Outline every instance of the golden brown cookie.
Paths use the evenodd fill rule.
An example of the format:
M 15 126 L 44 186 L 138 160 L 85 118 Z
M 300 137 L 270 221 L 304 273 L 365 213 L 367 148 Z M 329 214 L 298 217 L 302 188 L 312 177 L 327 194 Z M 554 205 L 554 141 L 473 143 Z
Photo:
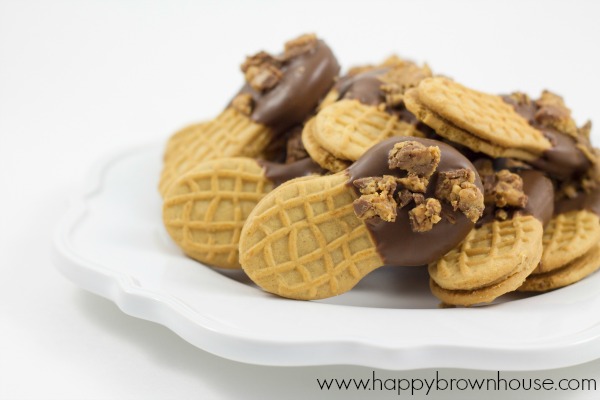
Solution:
M 178 154 L 185 151 L 186 145 L 192 141 L 194 137 L 201 135 L 207 122 L 201 122 L 186 126 L 173 134 L 168 140 L 165 146 L 163 161 L 166 163 Z
M 600 222 L 598 217 L 595 213 L 585 210 L 576 210 L 556 215 L 551 219 L 549 224 L 545 227 L 543 238 L 543 243 L 544 249 L 540 265 L 535 270 L 532 274 L 537 274 L 549 272 L 562 267 L 585 254 L 595 245 L 600 241 Z
M 263 167 L 258 164 L 256 160 L 248 158 L 224 158 L 198 164 L 195 168 L 185 174 L 173 184 L 165 195 L 163 207 L 163 222 L 169 234 L 178 246 L 189 256 L 206 264 L 226 268 L 239 268 L 238 255 L 238 242 L 241 229 L 248 215 L 261 198 L 273 188 L 273 183 L 265 177 Z
M 531 271 L 527 269 L 522 269 L 517 271 L 498 282 L 481 288 L 469 290 L 450 290 L 441 288 L 433 279 L 430 279 L 430 289 L 435 296 L 442 301 L 443 306 L 470 306 L 478 304 L 489 303 L 502 295 L 519 289 Z
M 302 142 L 310 157 L 323 168 L 335 173 L 346 169 L 351 163 L 351 161 L 339 159 L 322 147 L 316 140 L 314 136 L 314 118 L 306 123 L 302 133 Z
M 543 227 L 541 222 L 532 216 L 515 215 L 511 218 L 503 221 L 496 220 L 485 224 L 479 228 L 473 229 L 462 243 L 435 263 L 430 264 L 429 271 L 433 293 L 445 303 L 465 306 L 492 301 L 497 297 L 509 291 L 516 290 L 541 260 Z
M 265 196 L 253 210 L 242 230 L 240 241 L 240 262 L 247 275 L 259 286 L 269 292 L 293 299 L 317 299 L 338 295 L 354 287 L 365 275 L 384 264 L 403 266 L 424 265 L 440 257 L 455 246 L 469 233 L 483 208 L 482 186 L 472 164 L 454 148 L 441 142 L 411 137 L 390 138 L 374 146 L 345 171 L 308 180 L 297 180 L 277 188 Z M 453 203 L 447 196 L 451 191 L 457 195 Z
M 165 195 L 163 206 L 163 222 L 168 232 L 177 245 L 190 257 L 212 266 L 227 268 L 239 268 L 238 255 L 238 243 L 241 229 L 249 213 L 263 196 L 278 185 L 284 185 L 289 180 L 322 172 L 320 168 L 309 159 L 287 164 L 280 164 L 239 157 L 207 161 L 199 164 L 176 181 Z
M 339 159 L 348 160 L 356 160 L 366 152 L 372 146 L 392 136 L 422 136 L 413 125 L 403 121 L 397 116 L 385 112 L 383 107 L 377 107 L 363 104 L 356 100 L 341 100 L 323 109 L 316 115 L 313 130 L 315 139 L 324 149 Z
M 252 280 L 266 291 L 285 297 L 297 299 L 314 299 L 330 297 L 344 292 L 350 289 L 367 274 L 383 264 L 365 224 L 354 215 L 353 205 L 356 195 L 347 185 L 347 177 L 343 172 L 333 175 L 292 182 L 271 192 L 255 207 L 243 229 L 240 241 L 240 261 L 244 270 Z
M 482 152 L 494 157 L 509 157 L 527 160 L 535 160 L 552 146 L 539 130 L 534 128 L 508 104 L 504 102 L 500 96 L 490 95 L 467 88 L 444 77 L 425 78 L 417 88 L 409 90 L 405 95 L 404 101 L 408 109 L 422 121 L 433 128 L 441 136 L 466 146 L 475 151 Z
M 168 158 L 164 165 L 159 185 L 159 190 L 164 197 L 171 184 L 178 178 L 201 162 L 225 157 L 240 156 L 253 158 L 259 156 L 271 140 L 272 133 L 269 127 L 257 123 L 233 108 L 228 108 L 214 119 L 203 125 L 201 134 L 191 134 L 182 139 L 179 145 L 184 151 Z
M 417 86 L 421 80 L 431 76 L 431 71 L 427 65 L 420 67 L 412 62 L 403 60 L 396 56 L 392 56 L 379 65 L 368 65 L 351 68 L 345 76 L 341 77 L 319 106 L 319 112 L 315 118 L 312 129 L 315 142 L 327 152 L 339 159 L 355 161 L 371 146 L 391 136 L 424 136 L 417 128 L 417 120 L 404 106 L 403 99 L 405 92 L 409 89 Z
M 596 271 L 600 268 L 600 245 L 596 244 L 588 252 L 564 266 L 560 268 L 545 273 L 530 275 L 519 288 L 518 291 L 544 292 L 569 285 L 579 281 Z
M 163 197 L 174 181 L 201 162 L 218 158 L 238 156 L 257 157 L 281 136 L 294 126 L 302 123 L 316 108 L 320 100 L 331 88 L 339 71 L 339 65 L 330 48 L 314 35 L 303 35 L 286 43 L 284 52 L 277 57 L 262 51 L 246 59 L 241 68 L 247 82 L 234 97 L 224 111 L 203 127 L 204 132 L 200 135 L 187 135 L 181 145 L 185 150 L 172 157 L 167 157 L 159 184 L 159 190 Z

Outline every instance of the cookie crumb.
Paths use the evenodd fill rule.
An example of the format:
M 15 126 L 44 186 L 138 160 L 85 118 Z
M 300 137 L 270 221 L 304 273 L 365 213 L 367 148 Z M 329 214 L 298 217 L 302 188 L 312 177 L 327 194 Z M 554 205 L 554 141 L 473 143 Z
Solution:
M 416 87 L 424 79 L 431 76 L 431 71 L 427 65 L 422 68 L 410 62 L 406 62 L 396 57 L 386 60 L 391 68 L 391 69 L 378 78 L 383 82 L 380 88 L 383 93 L 384 91 L 387 106 L 393 108 L 403 104 L 404 94 L 407 90 Z
M 424 203 L 425 202 L 425 198 L 423 194 L 417 193 L 413 193 L 412 196 L 414 201 L 416 205 L 420 205 Z
M 430 181 L 426 178 L 423 178 L 418 176 L 409 174 L 406 178 L 397 178 L 398 183 L 407 189 L 412 192 L 417 192 L 424 193 Z
M 249 116 L 252 112 L 254 105 L 254 101 L 252 97 L 249 93 L 239 93 L 232 101 L 231 106 L 238 111 L 244 115 Z
M 495 173 L 496 183 L 493 190 L 493 194 L 496 206 L 499 207 L 512 206 L 521 208 L 526 206 L 528 198 L 526 194 L 523 191 L 523 182 L 520 176 L 505 169 Z
M 438 181 L 435 191 L 436 197 L 443 199 L 449 202 L 455 211 L 459 210 L 473 222 L 477 221 L 483 213 L 484 207 L 484 197 L 479 188 L 474 184 L 475 180 L 475 172 L 465 168 L 461 169 L 439 172 Z
M 373 195 L 363 195 L 353 203 L 354 211 L 356 215 L 359 219 L 367 219 L 375 217 L 378 217 L 387 222 L 394 222 L 397 215 L 396 205 L 395 201 L 383 197 L 379 195 L 371 194 Z
M 495 214 L 495 217 L 497 220 L 504 221 L 508 219 L 508 214 L 506 210 L 502 209 L 498 209 Z
M 415 141 L 406 141 L 396 143 L 389 153 L 388 160 L 389 169 L 401 169 L 405 171 L 410 175 L 414 175 L 425 178 L 429 178 L 436 170 L 441 158 L 441 152 L 438 146 L 427 146 Z
M 402 208 L 406 206 L 412 202 L 416 205 L 419 205 L 425 202 L 425 198 L 424 194 L 418 193 L 414 193 L 406 189 L 403 189 L 398 192 L 398 208 Z
M 418 205 L 408 212 L 412 231 L 415 232 L 426 232 L 432 229 L 434 225 L 441 220 L 440 213 L 441 215 L 442 208 L 439 200 L 432 198 L 425 199 L 425 201 Z
M 393 54 L 389 56 L 377 67 L 399 67 L 403 66 L 408 63 L 411 63 L 408 61 L 403 59 L 397 55 Z
M 353 181 L 354 186 L 358 188 L 361 194 L 368 194 L 383 193 L 386 195 L 393 195 L 396 188 L 396 178 L 390 175 L 385 175 L 382 177 L 370 177 L 360 178 Z
M 264 92 L 269 90 L 276 86 L 282 78 L 283 74 L 280 68 L 282 63 L 268 53 L 262 51 L 247 58 L 241 67 L 242 72 L 244 72 L 246 81 L 255 91 Z
M 577 137 L 577 128 L 575 123 L 571 116 L 571 110 L 567 108 L 562 97 L 544 89 L 539 99 L 535 101 L 536 104 L 539 108 L 535 114 L 534 118 L 540 125 L 554 128 L 575 138 Z
M 509 95 L 503 97 L 506 101 L 514 106 L 528 106 L 532 103 L 530 98 L 526 93 L 520 92 L 514 92 Z
M 388 175 L 381 177 L 369 177 L 357 179 L 352 182 L 358 188 L 361 194 L 360 198 L 354 201 L 353 205 L 356 216 L 360 219 L 368 219 L 376 216 L 387 222 L 394 222 L 397 215 L 397 204 L 393 197 L 397 185 L 395 177 Z
M 479 189 L 474 183 L 464 182 L 460 184 L 460 189 L 458 192 L 458 199 L 456 205 L 461 212 L 469 219 L 473 222 L 477 222 L 483 214 L 484 208 L 484 204 L 483 195 Z M 451 203 L 454 207 L 455 203 Z
M 317 46 L 318 40 L 316 34 L 304 34 L 285 43 L 284 58 L 286 61 L 290 59 L 298 56 L 305 53 L 313 50 Z
M 579 128 L 578 129 L 578 133 L 579 137 L 587 138 L 589 141 L 591 132 L 592 124 L 591 120 L 588 120 L 584 125 Z
M 398 192 L 398 208 L 402 208 L 406 206 L 412 201 L 413 201 L 413 193 L 406 189 L 403 189 Z
M 560 185 L 560 189 L 558 191 L 558 197 L 562 199 L 563 198 L 567 198 L 571 199 L 577 197 L 578 192 L 577 187 L 577 185 L 573 182 L 569 181 L 564 183 Z

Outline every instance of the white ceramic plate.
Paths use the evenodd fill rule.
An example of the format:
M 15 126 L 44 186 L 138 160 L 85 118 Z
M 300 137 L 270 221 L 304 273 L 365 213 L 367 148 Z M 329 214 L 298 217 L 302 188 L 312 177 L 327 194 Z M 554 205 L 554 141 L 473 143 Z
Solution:
M 468 309 L 437 309 L 438 301 L 429 293 L 426 272 L 423 268 L 385 268 L 375 271 L 350 292 L 327 301 L 309 302 L 287 300 L 264 293 L 248 281 L 241 271 L 221 273 L 187 258 L 172 244 L 161 223 L 161 201 L 156 188 L 162 160 L 161 145 L 136 149 L 108 158 L 91 173 L 55 233 L 56 265 L 65 276 L 83 288 L 114 301 L 125 313 L 165 325 L 192 344 L 217 355 L 242 362 L 282 366 L 352 364 L 391 369 L 406 369 L 451 367 L 496 370 L 533 370 L 563 367 L 600 358 L 600 273 L 570 287 L 533 297 L 514 296 L 499 304 Z

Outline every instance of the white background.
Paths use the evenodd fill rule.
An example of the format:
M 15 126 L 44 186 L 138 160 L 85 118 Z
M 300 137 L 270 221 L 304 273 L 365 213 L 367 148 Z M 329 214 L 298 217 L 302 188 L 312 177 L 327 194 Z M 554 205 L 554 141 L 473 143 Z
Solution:
M 534 94 L 549 87 L 565 97 L 579 124 L 589 118 L 600 122 L 599 2 L 510 1 L 496 2 L 389 1 L 302 2 L 74 1 L 41 2 L 0 0 L 0 399 L 39 398 L 239 399 L 244 398 L 395 398 L 394 392 L 318 392 L 316 377 L 369 377 L 372 369 L 357 367 L 277 368 L 252 366 L 224 360 L 191 346 L 163 327 L 123 315 L 114 304 L 76 288 L 57 273 L 50 261 L 50 237 L 54 225 L 66 208 L 70 188 L 79 181 L 97 158 L 127 146 L 162 140 L 182 125 L 216 115 L 243 80 L 238 68 L 244 56 L 263 48 L 276 52 L 284 41 L 306 31 L 316 32 L 331 45 L 343 66 L 377 61 L 394 52 L 430 64 L 433 70 L 471 86 L 495 93 L 521 89 Z M 595 378 L 600 385 L 600 360 L 561 370 L 509 374 L 508 377 L 571 378 Z M 379 377 L 432 377 L 433 370 L 401 372 L 378 371 Z M 544 398 L 593 398 L 592 393 L 545 392 Z M 490 377 L 486 372 L 442 370 L 447 377 Z M 447 398 L 480 398 L 482 393 L 446 392 Z M 489 393 L 488 398 L 507 398 L 507 393 Z

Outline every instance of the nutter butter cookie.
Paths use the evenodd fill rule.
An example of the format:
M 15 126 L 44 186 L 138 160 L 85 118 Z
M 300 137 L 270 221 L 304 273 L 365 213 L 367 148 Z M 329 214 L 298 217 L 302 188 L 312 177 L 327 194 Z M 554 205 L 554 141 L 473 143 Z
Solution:
M 417 127 L 418 120 L 404 107 L 403 98 L 405 91 L 417 85 L 423 79 L 432 75 L 427 66 L 420 67 L 413 63 L 394 57 L 377 66 L 371 66 L 352 69 L 339 80 L 325 99 L 311 125 L 306 127 L 303 135 L 308 151 L 314 159 L 339 160 L 335 163 L 324 161 L 324 168 L 339 168 L 343 163 L 357 160 L 364 152 L 377 143 L 393 136 L 425 136 Z M 331 169 L 336 172 L 342 169 Z
M 303 122 L 314 110 L 333 85 L 339 71 L 339 65 L 331 50 L 324 42 L 313 35 L 304 35 L 285 44 L 285 50 L 281 55 L 273 56 L 265 52 L 260 52 L 248 58 L 241 67 L 247 82 L 221 114 L 206 124 L 185 142 L 184 151 L 166 159 L 159 187 L 160 192 L 164 195 L 173 182 L 200 162 L 217 158 L 237 156 L 258 157 L 273 139 L 295 125 Z
M 418 87 L 410 90 L 403 96 L 406 107 L 422 121 L 434 129 L 437 134 L 449 140 L 465 146 L 474 151 L 483 153 L 493 157 L 510 157 L 525 160 L 535 160 L 552 147 L 551 142 L 538 130 L 533 127 L 499 96 L 484 93 L 466 87 L 444 77 L 435 77 L 422 80 Z
M 473 165 L 455 149 L 441 142 L 420 138 L 401 137 L 389 139 L 374 146 L 349 168 L 337 174 L 306 180 L 293 181 L 276 189 L 264 197 L 250 215 L 242 231 L 240 242 L 240 263 L 250 278 L 265 290 L 286 297 L 298 299 L 314 299 L 334 296 L 350 289 L 368 273 L 384 264 L 404 266 L 422 265 L 436 260 L 459 243 L 471 230 L 483 209 L 483 187 Z M 464 177 L 450 186 L 441 176 L 465 170 Z M 449 188 L 442 197 L 435 192 L 444 185 Z M 455 193 L 460 200 L 452 202 L 450 193 Z
M 485 210 L 483 216 L 461 244 L 445 255 L 439 260 L 429 265 L 430 283 L 432 293 L 446 304 L 468 306 L 481 303 L 488 303 L 505 293 L 516 290 L 536 267 L 541 259 L 543 227 L 552 217 L 554 189 L 551 181 L 538 171 L 528 170 L 518 170 L 513 172 L 507 169 L 495 170 L 490 160 L 480 160 L 477 164 L 485 190 Z
M 242 268 L 255 283 L 265 290 L 292 299 L 318 299 L 345 293 L 370 272 L 384 265 L 428 267 L 430 291 L 446 305 L 467 306 L 489 303 L 510 291 L 540 292 L 557 289 L 579 281 L 600 268 L 600 151 L 590 144 L 591 122 L 578 127 L 562 97 L 546 90 L 536 99 L 518 91 L 508 95 L 493 95 L 471 89 L 442 76 L 434 76 L 427 65 L 421 66 L 394 56 L 379 64 L 351 68 L 338 79 L 339 66 L 329 47 L 314 35 L 303 35 L 287 43 L 279 56 L 261 52 L 247 58 L 241 67 L 246 83 L 213 121 L 192 125 L 172 135 L 166 146 L 160 189 L 164 199 L 163 222 L 174 241 L 187 255 L 207 265 L 225 268 Z
M 530 275 L 518 289 L 519 291 L 528 292 L 544 292 L 567 286 L 577 282 L 600 269 L 600 244 L 595 244 L 590 250 L 583 255 L 573 260 L 557 269 L 548 272 Z
M 593 271 L 588 265 L 591 259 L 589 255 L 600 240 L 600 182 L 597 150 L 592 147 L 590 140 L 591 122 L 578 127 L 572 117 L 571 112 L 560 96 L 546 90 L 535 101 L 525 94 L 517 92 L 502 98 L 509 104 L 534 127 L 540 130 L 554 145 L 539 158 L 530 162 L 532 168 L 542 171 L 553 180 L 557 189 L 553 215 L 544 232 L 543 241 L 544 248 L 541 261 L 520 290 L 550 290 L 571 283 L 585 276 L 581 271 Z
M 286 164 L 281 164 L 239 157 L 213 160 L 200 163 L 193 169 L 182 176 L 171 186 L 165 195 L 163 206 L 163 222 L 169 234 L 177 245 L 190 257 L 211 266 L 226 268 L 239 268 L 238 243 L 241 230 L 247 217 L 258 202 L 275 187 L 295 178 L 317 175 L 325 172 L 309 158 Z
M 590 142 L 589 133 L 592 126 L 589 122 L 582 127 L 578 128 L 571 116 L 571 112 L 566 106 L 562 98 L 548 91 L 544 91 L 538 99 L 532 100 L 526 94 L 517 92 L 510 95 L 502 96 L 503 101 L 512 106 L 516 112 L 534 128 L 541 132 L 551 144 L 539 157 L 528 161 L 533 167 L 546 173 L 554 179 L 561 182 L 570 181 L 575 181 L 582 178 L 597 161 L 597 156 Z
M 338 172 L 347 168 L 351 163 L 351 161 L 338 158 L 323 147 L 315 136 L 314 131 L 315 118 L 311 118 L 305 125 L 302 132 L 302 142 L 305 149 L 311 158 L 323 168 L 332 172 Z

